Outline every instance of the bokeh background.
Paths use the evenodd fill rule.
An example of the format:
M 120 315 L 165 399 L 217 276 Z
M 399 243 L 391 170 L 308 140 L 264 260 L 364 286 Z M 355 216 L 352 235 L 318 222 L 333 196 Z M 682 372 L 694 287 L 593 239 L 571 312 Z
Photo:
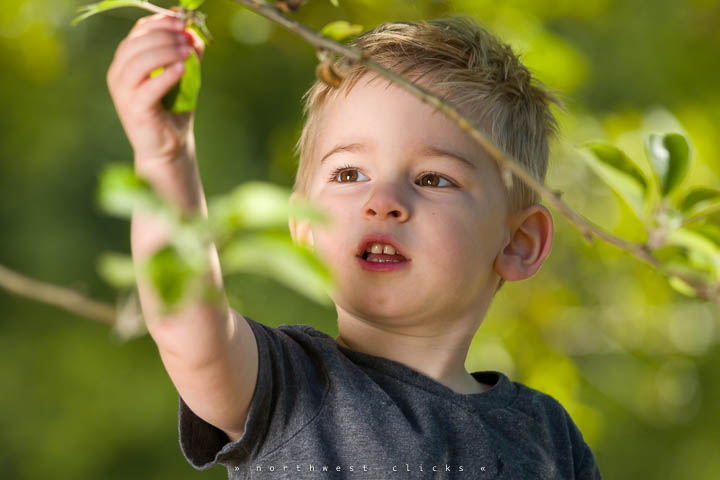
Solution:
M 590 245 L 562 215 L 552 209 L 556 232 L 551 255 L 534 278 L 504 286 L 475 338 L 466 364 L 469 371 L 495 369 L 557 398 L 570 413 L 594 451 L 605 479 L 715 479 L 720 475 L 720 421 L 718 414 L 720 361 L 718 307 L 677 293 L 653 269 L 601 242 Z M 568 112 L 560 115 L 564 135 L 555 147 L 546 184 L 564 192 L 563 199 L 588 219 L 629 240 L 643 241 L 642 224 L 586 166 L 576 151 L 587 140 L 601 140 L 623 148 L 649 171 L 641 146 L 647 132 L 681 131 L 693 144 L 693 163 L 684 185 L 719 186 L 720 81 L 720 2 L 713 0 L 583 0 L 432 1 L 340 0 L 338 9 L 327 0 L 311 0 L 295 17 L 314 29 L 341 18 L 368 28 L 387 21 L 427 19 L 454 13 L 469 13 L 514 46 L 541 80 L 564 94 Z M 144 11 L 128 8 L 102 14 L 70 27 L 76 8 L 86 3 L 73 0 L 3 0 L 0 13 L 0 264 L 41 280 L 71 287 L 100 300 L 114 303 L 117 293 L 100 279 L 95 264 L 103 251 L 129 252 L 129 222 L 103 215 L 94 201 L 99 172 L 110 162 L 131 162 L 132 153 L 108 94 L 105 77 L 117 45 Z M 149 335 L 123 343 L 105 325 L 0 291 L 0 477 L 10 479 L 159 479 L 227 478 L 223 466 L 197 472 L 182 458 L 177 439 L 177 395 Z M 229 0 L 208 0 L 203 7 L 216 42 L 206 50 L 195 127 L 200 168 L 208 197 L 223 194 L 245 180 L 266 180 L 291 187 L 296 161 L 291 150 L 301 128 L 301 96 L 312 82 L 316 59 L 313 49 L 299 38 Z M 227 278 L 232 303 L 244 314 L 267 324 L 305 323 L 336 336 L 335 313 L 262 276 L 234 275 Z

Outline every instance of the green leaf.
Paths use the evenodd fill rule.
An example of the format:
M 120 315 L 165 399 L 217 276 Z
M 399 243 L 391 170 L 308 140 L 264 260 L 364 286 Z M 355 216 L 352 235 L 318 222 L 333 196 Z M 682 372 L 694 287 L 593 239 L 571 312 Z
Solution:
M 98 260 L 97 270 L 101 277 L 110 285 L 116 288 L 126 288 L 135 285 L 135 272 L 132 258 L 128 255 L 110 252 L 102 253 Z
M 313 204 L 301 201 L 297 201 L 289 206 L 289 215 L 299 220 L 308 220 L 319 225 L 329 225 L 330 219 L 322 211 L 315 206 Z
M 644 205 L 647 198 L 648 183 L 643 173 L 631 159 L 621 150 L 613 146 L 599 143 L 590 143 L 585 146 L 593 155 L 582 155 L 588 164 L 616 193 L 623 200 L 641 217 Z
M 228 195 L 213 200 L 209 207 L 212 229 L 218 237 L 223 237 L 243 229 L 258 228 L 287 227 L 289 216 L 308 219 L 323 224 L 327 221 L 326 217 L 307 203 L 288 204 L 290 193 L 288 189 L 266 182 L 253 181 L 244 183 L 236 188 Z
M 213 240 L 209 231 L 207 219 L 200 215 L 194 215 L 191 217 L 184 216 L 173 223 L 171 244 L 177 249 L 187 263 L 192 266 L 195 271 L 204 271 L 207 267 L 207 250 L 209 243 Z
M 333 6 L 338 7 L 339 7 L 339 5 L 338 0 L 330 0 L 330 2 Z
M 149 2 L 138 0 L 105 0 L 100 2 L 78 7 L 77 12 L 84 12 L 72 20 L 71 25 L 73 26 L 87 18 L 98 13 L 113 9 L 127 7 L 136 7 L 149 10 L 148 6 Z
M 684 136 L 676 133 L 671 133 L 663 136 L 655 134 L 649 136 L 645 146 L 648 159 L 657 178 L 661 196 L 664 197 L 670 193 L 680 184 L 687 174 L 689 168 L 690 158 L 690 152 L 688 143 Z
M 195 110 L 201 82 L 200 62 L 194 49 L 191 49 L 190 54 L 184 62 L 185 70 L 181 78 L 162 98 L 162 105 L 169 111 L 177 113 L 181 113 Z M 164 67 L 160 67 L 150 72 L 150 77 L 154 77 L 160 74 L 164 71 Z
M 313 253 L 306 248 L 293 244 L 291 239 L 287 233 L 280 234 L 263 233 L 243 237 L 232 242 L 221 252 L 223 270 L 227 272 L 244 272 L 267 276 L 281 283 L 307 297 L 319 303 L 327 306 L 332 305 L 327 293 L 332 284 L 331 275 L 323 263 L 319 261 Z
M 190 10 L 194 10 L 200 7 L 204 2 L 204 0 L 180 0 L 180 5 Z
M 720 225 L 715 224 L 711 223 L 703 223 L 701 224 L 689 225 L 684 228 L 704 237 L 705 238 L 714 243 L 717 248 L 720 249 Z
M 155 252 L 149 260 L 147 264 L 147 272 L 153 286 L 156 290 L 166 307 L 171 307 L 176 305 L 183 299 L 189 288 L 194 272 L 190 265 L 183 259 L 177 250 L 172 246 L 166 246 Z
M 697 297 L 697 293 L 693 287 L 678 277 L 673 276 L 669 278 L 669 284 L 672 288 L 680 293 L 689 297 Z
M 683 247 L 675 245 L 665 245 L 657 249 L 652 252 L 655 257 L 663 263 L 678 262 L 687 263 L 686 249 Z
M 720 270 L 720 226 L 712 224 L 702 224 L 698 225 L 690 225 L 673 230 L 668 233 L 666 239 L 667 243 L 673 245 L 680 245 L 688 249 L 687 256 L 688 262 L 694 266 L 711 272 L 716 275 Z
M 687 278 L 692 278 L 697 281 L 707 284 L 715 281 L 717 275 L 715 262 L 712 257 L 707 256 L 697 250 L 689 250 L 683 247 L 670 245 L 654 251 L 653 254 L 662 261 L 662 270 L 669 274 L 669 283 L 676 290 L 686 295 L 695 296 L 695 289 L 676 275 L 681 275 Z
M 336 41 L 340 42 L 346 39 L 357 35 L 363 31 L 363 27 L 360 25 L 352 24 L 343 20 L 332 22 L 324 26 L 321 31 L 321 34 Z
M 720 210 L 720 190 L 703 187 L 697 187 L 689 190 L 679 202 L 679 209 L 688 217 L 694 216 L 704 212 Z
M 162 203 L 147 183 L 136 176 L 132 166 L 124 163 L 115 163 L 107 166 L 101 174 L 96 200 L 100 208 L 107 213 L 121 217 L 131 217 L 134 208 L 142 208 L 150 210 L 162 208 Z
M 717 273 L 720 266 L 720 255 L 717 254 L 713 255 L 708 255 L 705 253 L 698 250 L 690 250 L 688 253 L 688 263 L 697 271 L 701 271 L 709 273 L 714 277 Z

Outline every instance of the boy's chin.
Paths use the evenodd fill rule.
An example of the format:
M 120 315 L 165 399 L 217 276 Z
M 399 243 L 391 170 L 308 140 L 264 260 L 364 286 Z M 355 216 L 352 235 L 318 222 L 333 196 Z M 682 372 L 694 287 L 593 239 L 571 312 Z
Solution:
M 378 324 L 399 326 L 404 323 L 417 323 L 413 320 L 407 320 L 414 318 L 417 314 L 421 314 L 417 305 L 413 307 L 412 302 L 406 299 L 400 298 L 372 297 L 360 298 L 355 297 L 345 300 L 342 304 L 347 305 L 346 311 L 351 312 L 356 316 Z

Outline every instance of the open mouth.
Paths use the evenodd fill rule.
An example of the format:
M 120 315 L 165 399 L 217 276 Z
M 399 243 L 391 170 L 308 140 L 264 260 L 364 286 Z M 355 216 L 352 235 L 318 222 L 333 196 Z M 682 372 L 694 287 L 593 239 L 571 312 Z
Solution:
M 377 272 L 386 272 L 398 270 L 408 266 L 411 262 L 410 257 L 405 256 L 406 253 L 405 246 L 391 235 L 387 234 L 376 233 L 365 235 L 358 244 L 356 252 L 356 256 L 362 268 L 366 270 Z
M 365 251 L 361 258 L 364 260 L 375 263 L 398 263 L 407 261 L 405 257 L 397 253 L 393 255 L 385 254 L 378 254 L 372 253 Z

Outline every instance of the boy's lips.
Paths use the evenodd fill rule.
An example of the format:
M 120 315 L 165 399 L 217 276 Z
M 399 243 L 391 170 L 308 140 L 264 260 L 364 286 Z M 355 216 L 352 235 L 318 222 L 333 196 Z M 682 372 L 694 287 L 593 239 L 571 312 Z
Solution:
M 399 244 L 399 242 L 389 235 L 383 234 L 370 234 L 364 236 L 360 241 L 357 248 L 356 256 L 362 258 L 368 246 L 373 243 L 378 243 L 386 245 L 391 245 L 395 250 L 397 255 L 404 257 L 404 260 L 408 261 L 412 260 L 405 254 L 405 248 Z

